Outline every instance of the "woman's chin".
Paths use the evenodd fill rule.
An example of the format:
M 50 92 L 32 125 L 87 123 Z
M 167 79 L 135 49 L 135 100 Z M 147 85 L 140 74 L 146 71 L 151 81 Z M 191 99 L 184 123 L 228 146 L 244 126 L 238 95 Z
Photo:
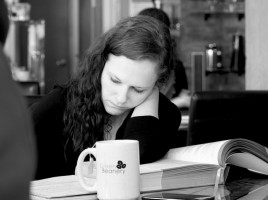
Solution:
M 106 112 L 111 115 L 120 115 L 124 113 L 125 111 L 126 110 L 121 110 L 113 108 L 108 107 L 110 108 L 105 108 Z

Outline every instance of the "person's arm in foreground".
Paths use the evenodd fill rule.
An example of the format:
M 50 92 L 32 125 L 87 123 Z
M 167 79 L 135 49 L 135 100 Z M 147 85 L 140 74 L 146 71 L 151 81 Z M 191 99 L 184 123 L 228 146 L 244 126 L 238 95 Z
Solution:
M 24 200 L 29 199 L 30 182 L 34 176 L 35 168 L 35 142 L 33 136 L 33 130 L 26 104 L 11 76 L 10 69 L 6 58 L 2 51 L 3 47 L 0 43 L 0 91 L 1 95 L 0 100 L 0 200 Z

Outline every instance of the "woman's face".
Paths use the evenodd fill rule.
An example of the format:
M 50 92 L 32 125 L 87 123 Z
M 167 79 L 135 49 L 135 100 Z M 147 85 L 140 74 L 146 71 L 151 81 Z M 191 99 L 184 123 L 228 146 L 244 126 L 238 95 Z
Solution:
M 123 56 L 117 56 L 110 54 L 108 59 L 104 67 L 101 78 L 102 92 L 102 99 L 106 112 L 112 115 L 120 115 L 129 110 L 137 106 L 143 102 L 152 92 L 157 80 L 158 76 L 158 68 L 157 63 L 150 60 L 140 60 L 140 61 L 128 59 L 127 57 Z

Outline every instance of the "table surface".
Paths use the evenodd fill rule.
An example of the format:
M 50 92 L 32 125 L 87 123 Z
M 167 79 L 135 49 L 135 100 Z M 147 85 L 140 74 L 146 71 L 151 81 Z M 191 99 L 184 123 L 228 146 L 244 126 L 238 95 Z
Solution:
M 219 185 L 218 187 L 212 186 L 208 186 L 182 189 L 162 191 L 163 192 L 167 192 L 183 194 L 195 194 L 212 196 L 213 195 L 215 196 L 215 200 L 237 200 L 235 199 L 242 200 L 268 200 L 268 176 L 262 175 L 254 175 L 249 178 L 239 175 L 239 177 L 234 177 L 229 180 L 223 185 Z M 96 193 L 92 195 L 86 195 L 63 198 L 60 200 L 81 200 L 88 199 L 97 200 Z M 141 197 L 152 193 L 142 193 L 139 199 L 143 198 Z M 31 196 L 30 200 L 37 200 L 38 198 Z M 237 172 L 236 173 L 237 176 Z

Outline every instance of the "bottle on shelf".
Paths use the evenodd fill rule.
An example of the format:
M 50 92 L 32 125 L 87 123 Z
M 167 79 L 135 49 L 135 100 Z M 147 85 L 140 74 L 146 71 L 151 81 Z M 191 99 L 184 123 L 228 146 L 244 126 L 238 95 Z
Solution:
M 231 71 L 232 71 L 239 74 L 240 75 L 244 73 L 245 71 L 245 60 L 244 43 L 244 37 L 239 33 L 235 33 L 233 36 L 233 42 L 232 49 L 233 47 L 232 53 L 230 67 Z

